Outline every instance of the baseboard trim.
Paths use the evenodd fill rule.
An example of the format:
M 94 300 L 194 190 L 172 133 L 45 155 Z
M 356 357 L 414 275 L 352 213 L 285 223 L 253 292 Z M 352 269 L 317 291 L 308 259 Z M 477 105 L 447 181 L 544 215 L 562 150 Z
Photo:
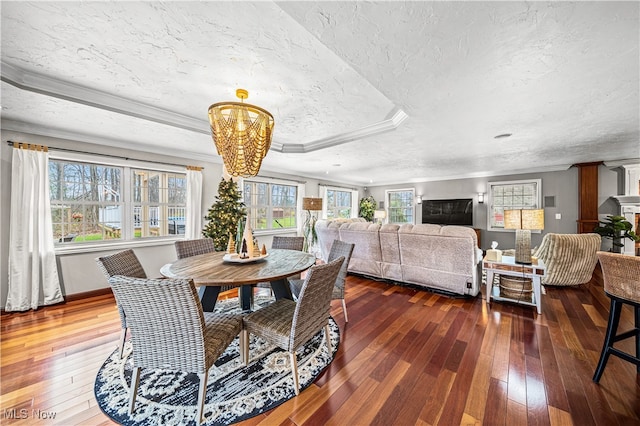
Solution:
M 70 302 L 84 299 L 92 297 L 107 295 L 113 295 L 112 291 L 110 287 L 99 289 L 65 296 L 65 301 Z
M 89 298 L 94 297 L 109 295 L 113 295 L 111 288 L 107 286 L 107 288 L 98 289 L 85 292 L 77 293 L 70 295 L 66 295 L 64 301 L 53 305 L 42 306 L 38 308 L 40 309 L 45 308 L 49 306 L 58 306 L 66 303 L 73 302 Z M 6 312 L 3 307 L 0 311 L 0 316 L 32 312 L 31 310 L 27 311 L 15 312 Z

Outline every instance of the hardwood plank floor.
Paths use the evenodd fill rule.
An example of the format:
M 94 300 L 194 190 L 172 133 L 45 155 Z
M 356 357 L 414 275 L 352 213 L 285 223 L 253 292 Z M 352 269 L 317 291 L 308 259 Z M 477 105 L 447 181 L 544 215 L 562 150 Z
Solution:
M 345 324 L 340 304 L 334 301 L 332 313 L 341 328 L 341 341 L 335 360 L 310 388 L 297 397 L 269 412 L 240 424 L 245 425 L 342 425 L 346 424 L 407 425 L 621 425 L 640 424 L 640 378 L 632 365 L 612 356 L 599 386 L 591 381 L 601 348 L 607 321 L 609 301 L 602 289 L 600 272 L 597 268 L 591 284 L 569 288 L 547 288 L 543 300 L 543 315 L 536 315 L 533 308 L 504 303 L 492 303 L 489 309 L 481 296 L 473 299 L 451 298 L 429 292 L 353 276 L 347 278 L 347 301 L 350 322 Z M 98 409 L 93 393 L 93 384 L 97 370 L 117 345 L 120 324 L 114 301 L 109 294 L 40 309 L 34 312 L 1 315 L 0 423 L 8 424 L 113 425 Z M 629 329 L 632 324 L 632 311 L 625 308 L 621 322 Z M 623 349 L 633 351 L 633 341 L 620 343 Z

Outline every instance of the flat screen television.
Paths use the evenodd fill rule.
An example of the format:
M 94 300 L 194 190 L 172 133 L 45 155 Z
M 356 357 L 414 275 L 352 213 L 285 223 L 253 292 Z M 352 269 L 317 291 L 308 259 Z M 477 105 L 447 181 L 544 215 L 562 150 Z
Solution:
M 427 223 L 443 225 L 452 225 L 473 226 L 473 199 L 468 199 L 454 199 L 424 200 L 422 203 L 422 223 Z

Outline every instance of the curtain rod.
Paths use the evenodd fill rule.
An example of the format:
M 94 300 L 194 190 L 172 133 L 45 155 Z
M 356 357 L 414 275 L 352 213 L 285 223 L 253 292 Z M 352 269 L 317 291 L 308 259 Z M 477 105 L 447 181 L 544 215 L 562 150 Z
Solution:
M 356 188 L 352 188 L 338 185 L 334 185 L 326 184 L 319 183 L 318 186 L 330 187 L 343 189 L 347 189 L 355 191 L 358 189 Z
M 286 182 L 284 181 L 291 182 L 295 182 L 299 184 L 306 184 L 307 182 L 308 181 L 304 181 L 287 178 L 279 177 L 267 176 L 258 174 L 258 175 L 250 177 L 243 178 L 244 180 L 255 181 L 262 179 L 267 180 L 277 181 Z
M 140 161 L 148 163 L 159 164 L 163 165 L 184 167 L 187 168 L 193 166 L 189 166 L 182 164 L 178 164 L 159 161 L 149 160 L 143 160 L 129 157 L 98 153 L 79 150 L 72 149 L 68 148 L 59 148 L 48 146 L 48 149 L 56 151 L 76 153 L 93 155 L 112 158 L 121 159 L 128 161 Z M 7 141 L 8 146 L 15 146 L 20 142 Z M 204 166 L 199 168 L 204 169 Z

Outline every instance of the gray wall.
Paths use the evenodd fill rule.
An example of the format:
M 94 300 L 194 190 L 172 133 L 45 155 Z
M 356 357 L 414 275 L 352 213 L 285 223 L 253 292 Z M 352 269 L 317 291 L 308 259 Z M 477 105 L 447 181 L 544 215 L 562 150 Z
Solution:
M 497 241 L 500 249 L 513 248 L 515 239 L 514 231 L 487 231 L 487 215 L 488 203 L 478 204 L 478 192 L 488 193 L 487 184 L 491 182 L 540 178 L 542 182 L 542 196 L 555 196 L 555 207 L 545 207 L 545 230 L 541 233 L 533 233 L 532 238 L 532 246 L 539 245 L 545 233 L 576 233 L 577 229 L 578 209 L 578 170 L 573 167 L 567 170 L 551 172 L 510 175 L 405 184 L 386 186 L 369 187 L 366 195 L 373 195 L 376 201 L 385 201 L 385 190 L 403 188 L 415 188 L 416 195 L 422 195 L 426 199 L 473 198 L 474 202 L 473 224 L 475 228 L 481 229 L 481 248 L 486 249 L 490 247 L 492 241 Z M 603 216 L 617 213 L 617 205 L 608 197 L 618 194 L 618 172 L 601 165 L 599 171 L 599 213 Z M 416 206 L 416 223 L 421 223 L 422 218 L 420 206 Z M 557 213 L 561 214 L 561 219 L 554 219 Z
M 75 141 L 45 137 L 15 132 L 3 131 L 0 149 L 0 307 L 5 308 L 8 290 L 8 259 L 11 183 L 11 168 L 12 148 L 5 142 L 10 141 L 31 143 L 108 155 L 124 157 L 144 161 L 155 161 L 173 164 L 199 166 L 203 167 L 203 189 L 202 214 L 204 218 L 214 201 L 222 174 L 222 165 L 206 160 L 197 161 L 189 159 L 169 157 L 146 152 L 118 149 Z M 111 248 L 56 255 L 62 291 L 65 296 L 109 287 L 106 279 L 97 268 L 94 258 L 130 247 L 134 249 L 148 275 L 152 277 L 158 277 L 161 266 L 175 259 L 175 252 L 173 240 L 167 241 L 142 241 Z M 340 185 L 336 182 L 307 179 L 284 174 L 264 172 L 260 176 L 293 180 L 306 182 L 305 191 L 307 196 L 319 196 L 319 184 Z M 257 237 L 260 244 L 271 245 L 272 234 L 265 234 Z M 359 188 L 361 194 L 364 188 Z

